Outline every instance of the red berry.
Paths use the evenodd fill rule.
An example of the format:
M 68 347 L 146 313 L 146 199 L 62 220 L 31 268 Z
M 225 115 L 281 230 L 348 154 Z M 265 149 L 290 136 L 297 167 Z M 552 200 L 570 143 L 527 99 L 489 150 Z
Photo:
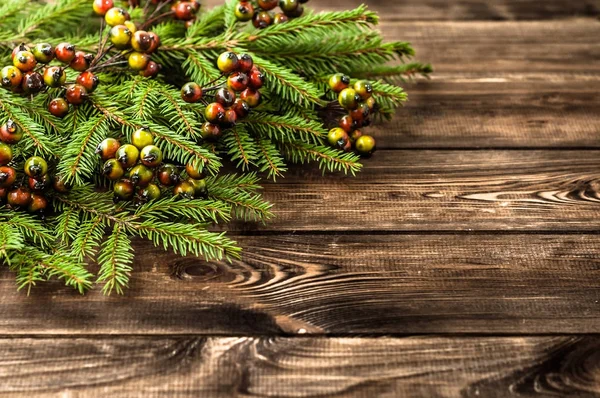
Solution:
M 240 98 L 246 102 L 251 108 L 257 107 L 260 104 L 261 100 L 260 92 L 256 90 L 250 88 L 245 89 L 240 95 Z
M 350 115 L 346 115 L 340 119 L 339 127 L 341 128 L 348 133 L 349 133 L 356 129 L 356 124 Z
M 273 21 L 272 17 L 269 13 L 265 11 L 261 11 L 254 14 L 252 21 L 254 27 L 259 29 L 263 29 L 271 25 Z
M 75 46 L 69 43 L 60 43 L 55 50 L 55 57 L 60 61 L 66 64 L 70 63 L 74 59 L 76 55 Z
M 239 57 L 238 70 L 241 72 L 247 73 L 251 72 L 251 71 L 253 67 L 253 61 L 252 57 L 248 54 L 243 54 Z
M 237 114 L 234 109 L 226 109 L 225 114 L 223 119 L 222 124 L 226 126 L 233 126 L 236 124 L 237 120 L 238 119 Z
M 0 187 L 5 187 L 3 188 L 10 187 L 16 181 L 17 175 L 16 171 L 13 167 L 5 166 L 1 166 L 0 169 Z
M 21 86 L 22 86 L 24 93 L 28 94 L 32 94 L 40 92 L 45 86 L 43 78 L 41 74 L 37 72 L 31 71 L 24 74 Z
M 205 112 L 205 116 L 206 120 L 212 123 L 219 123 L 223 121 L 225 114 L 225 109 L 221 104 L 217 103 L 211 103 L 206 107 Z
M 49 112 L 53 115 L 57 117 L 62 118 L 68 114 L 69 110 L 69 105 L 67 101 L 65 99 L 61 98 L 55 98 L 49 103 L 48 108 Z
M 245 118 L 249 113 L 251 109 L 249 105 L 243 100 L 238 98 L 234 103 L 231 108 L 235 111 L 238 117 L 238 119 Z
M 25 51 L 31 51 L 30 48 L 23 43 L 21 43 L 13 49 L 11 56 L 11 60 L 14 60 L 15 57 L 18 52 Z
M 113 0 L 94 0 L 93 7 L 94 12 L 99 15 L 104 16 L 108 10 L 114 7 L 114 3 Z
M 68 86 L 65 95 L 66 100 L 70 103 L 74 105 L 79 105 L 83 103 L 87 99 L 88 95 L 87 90 L 82 85 L 76 84 Z
M 151 47 L 153 43 L 153 38 L 148 32 L 140 30 L 135 32 L 131 40 L 131 44 L 133 49 L 138 52 L 148 52 Z
M 267 11 L 270 10 L 274 9 L 278 4 L 278 0 L 258 0 L 258 4 L 260 8 Z
M 244 90 L 248 87 L 249 79 L 247 74 L 242 72 L 234 72 L 228 77 L 227 82 L 227 86 L 236 92 L 240 92 Z
M 20 187 L 15 190 L 9 192 L 7 197 L 7 201 L 11 206 L 24 207 L 28 206 L 31 202 L 32 198 L 31 193 L 26 187 Z
M 215 101 L 225 107 L 227 107 L 232 106 L 236 99 L 236 93 L 232 90 L 228 88 L 224 87 L 218 90 L 215 95 Z
M 186 21 L 189 20 L 193 19 L 195 15 L 194 7 L 191 2 L 185 1 L 183 1 L 175 5 L 175 17 L 178 19 Z
M 2 86 L 9 89 L 17 87 L 21 84 L 23 76 L 22 72 L 18 68 L 14 66 L 5 66 L 0 72 L 0 82 Z
M 153 61 L 149 61 L 148 64 L 145 69 L 139 72 L 140 75 L 144 77 L 151 78 L 156 77 L 160 71 L 161 69 L 161 65 Z
M 63 68 L 56 66 L 51 66 L 44 69 L 44 73 L 43 78 L 45 84 L 50 87 L 55 88 L 61 87 L 65 82 L 67 77 L 65 72 Z
M 285 23 L 289 21 L 289 17 L 282 13 L 276 13 L 273 20 L 274 25 L 277 25 Z
M 31 195 L 31 200 L 27 208 L 27 210 L 31 213 L 43 212 L 47 207 L 48 205 L 48 201 L 45 196 L 44 196 L 40 194 L 34 193 L 32 194 Z
M 23 130 L 13 121 L 9 119 L 5 124 L 0 127 L 0 140 L 5 143 L 10 144 L 16 144 L 22 139 L 23 135 Z
M 156 33 L 152 32 L 148 32 L 149 35 L 151 39 L 151 45 L 149 49 L 145 52 L 150 53 L 155 52 L 159 47 L 161 43 L 160 40 L 159 36 Z
M 264 84 L 265 78 L 264 74 L 258 69 L 255 67 L 253 67 L 249 75 L 249 79 L 248 83 L 249 87 L 250 87 L 256 90 L 260 89 Z
M 221 129 L 219 125 L 208 122 L 205 122 L 202 126 L 201 131 L 201 135 L 203 139 L 208 140 L 215 140 L 219 138 L 222 134 L 222 133 Z
M 182 99 L 186 102 L 191 103 L 195 103 L 201 100 L 203 95 L 203 90 L 198 84 L 193 82 L 189 82 L 182 87 L 181 94 Z
M 33 70 L 37 64 L 37 61 L 32 53 L 28 51 L 20 51 L 15 54 L 13 61 L 14 66 L 23 72 L 25 72 Z
M 76 79 L 76 83 L 84 87 L 88 93 L 92 93 L 97 87 L 100 81 L 98 77 L 91 72 L 85 71 L 80 74 Z
M 94 57 L 92 54 L 87 54 L 81 51 L 77 51 L 74 56 L 70 64 L 71 68 L 77 71 L 82 72 L 88 69 Z
M 48 174 L 43 175 L 43 176 L 36 178 L 29 177 L 28 181 L 28 185 L 31 190 L 36 191 L 43 191 L 49 188 L 51 184 L 51 178 Z

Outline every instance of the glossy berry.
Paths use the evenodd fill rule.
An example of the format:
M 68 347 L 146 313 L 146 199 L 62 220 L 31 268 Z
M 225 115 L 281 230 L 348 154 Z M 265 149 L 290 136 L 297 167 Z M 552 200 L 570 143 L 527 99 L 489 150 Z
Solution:
M 177 184 L 180 180 L 180 173 L 178 168 L 172 164 L 165 164 L 160 167 L 157 174 L 157 177 L 160 183 L 165 186 L 171 186 Z
M 156 33 L 152 32 L 148 32 L 151 38 L 151 45 L 147 52 L 148 53 L 152 53 L 156 51 L 159 47 L 161 43 L 160 40 L 159 36 Z
M 350 83 L 350 77 L 346 75 L 339 73 L 331 76 L 328 82 L 330 87 L 335 93 L 339 93 L 343 90 L 349 87 Z
M 37 93 L 44 89 L 44 82 L 43 77 L 39 72 L 31 71 L 24 74 L 22 81 L 21 86 L 25 94 L 32 94 Z
M 31 50 L 28 46 L 23 43 L 21 43 L 12 50 L 11 56 L 11 60 L 14 60 L 15 57 L 18 52 L 22 51 L 26 51 L 30 52 Z
M 231 108 L 235 111 L 239 119 L 245 118 L 250 112 L 251 109 L 249 105 L 243 100 L 238 98 L 234 103 Z
M 224 87 L 218 90 L 215 94 L 215 101 L 225 107 L 229 107 L 233 105 L 236 99 L 236 93 L 232 90 L 228 88 Z
M 297 18 L 303 15 L 304 11 L 304 7 L 301 5 L 299 5 L 296 9 L 292 11 L 284 12 L 284 14 L 290 18 Z
M 162 162 L 163 157 L 162 152 L 157 146 L 152 145 L 148 145 L 143 148 L 140 152 L 140 159 L 143 165 L 153 168 L 159 166 Z
M 3 87 L 11 89 L 14 88 L 19 87 L 22 81 L 23 75 L 21 71 L 17 67 L 13 66 L 5 66 L 0 72 L 0 83 Z
M 135 23 L 131 21 L 126 21 L 122 24 L 125 26 L 129 29 L 132 35 L 132 39 L 133 37 L 133 36 L 137 30 L 137 27 Z
M 339 93 L 338 100 L 340 105 L 344 108 L 348 110 L 353 110 L 357 108 L 361 97 L 357 94 L 355 90 L 350 88 L 346 88 Z
M 140 30 L 135 32 L 132 37 L 131 42 L 132 47 L 135 51 L 145 53 L 149 51 L 152 46 L 153 42 L 153 38 L 148 32 Z
M 362 124 L 362 122 L 368 118 L 370 114 L 370 110 L 368 105 L 365 103 L 360 103 L 357 109 L 350 111 L 350 115 L 352 119 Z
M 93 9 L 96 14 L 101 16 L 105 16 L 105 15 L 108 11 L 109 10 L 114 7 L 114 1 L 112 0 L 94 0 L 93 5 Z
M 227 109 L 225 112 L 223 120 L 221 123 L 225 126 L 230 127 L 234 126 L 237 122 L 238 117 L 234 109 Z
M 239 62 L 238 65 L 238 71 L 245 73 L 250 73 L 253 68 L 254 65 L 252 57 L 248 54 L 243 54 L 238 57 Z
M 238 69 L 239 59 L 237 55 L 233 52 L 224 52 L 218 57 L 217 62 L 218 69 L 225 74 L 228 74 Z
M 203 179 L 205 176 L 203 172 L 202 171 L 203 169 L 203 165 L 201 161 L 191 161 L 193 162 L 187 164 L 186 167 L 186 171 L 189 177 L 195 179 Z
M 266 11 L 262 11 L 260 12 L 256 12 L 252 18 L 252 22 L 255 28 L 259 29 L 263 29 L 269 26 L 273 23 L 273 19 L 271 15 L 271 14 Z
M 114 7 L 110 9 L 105 13 L 105 20 L 108 25 L 111 26 L 123 25 L 125 22 L 130 20 L 130 15 L 125 9 Z
M 0 166 L 0 187 L 9 187 L 13 185 L 16 180 L 17 176 L 16 170 L 12 167 L 6 166 Z
M 148 64 L 145 69 L 139 72 L 140 75 L 144 77 L 151 78 L 156 77 L 160 71 L 161 69 L 161 65 L 153 61 L 149 61 Z
M 16 189 L 11 191 L 10 190 L 7 196 L 7 201 L 9 205 L 17 207 L 26 207 L 30 204 L 32 199 L 31 196 L 31 192 L 25 187 L 20 187 Z
M 52 182 L 50 177 L 49 174 L 44 175 L 44 176 L 36 178 L 31 178 L 31 176 L 28 180 L 28 185 L 31 190 L 36 191 L 43 191 L 49 188 Z
M 69 110 L 69 105 L 67 101 L 63 98 L 56 98 L 51 100 L 48 106 L 48 111 L 54 116 L 59 118 L 63 118 L 68 114 Z
M 260 104 L 261 100 L 261 96 L 259 91 L 251 89 L 252 88 L 247 88 L 247 89 L 240 93 L 240 98 L 244 101 L 252 108 L 256 107 Z
M 53 188 L 56 192 L 63 193 L 67 193 L 71 190 L 71 185 L 65 181 L 65 180 L 62 176 L 58 176 L 58 177 L 54 179 Z
M 185 181 L 178 183 L 175 187 L 173 192 L 174 196 L 179 196 L 190 199 L 194 197 L 195 193 L 195 190 L 193 185 L 186 181 Z
M 37 62 L 41 63 L 46 64 L 50 62 L 54 59 L 55 53 L 53 46 L 48 43 L 39 43 L 31 50 Z
M 208 194 L 206 180 L 202 179 L 197 179 L 189 178 L 185 181 L 192 186 L 194 190 L 194 196 L 197 197 L 204 197 Z
M 227 86 L 234 91 L 239 92 L 243 91 L 248 87 L 249 79 L 247 74 L 242 72 L 234 72 L 227 78 Z
M 53 88 L 58 88 L 65 84 L 66 80 L 66 74 L 64 69 L 60 67 L 56 66 L 53 66 L 45 68 L 43 76 L 43 80 L 46 85 Z
M 140 151 L 133 145 L 129 144 L 126 144 L 119 147 L 115 154 L 116 159 L 119 161 L 124 168 L 128 168 L 132 167 L 136 164 L 138 160 L 140 155 Z
M 88 94 L 86 89 L 82 86 L 78 84 L 68 85 L 65 95 L 65 99 L 71 104 L 78 105 L 82 104 L 88 97 Z
M 136 71 L 140 71 L 145 69 L 150 61 L 150 57 L 148 54 L 137 52 L 132 52 L 128 58 L 128 64 L 130 68 Z
M 206 122 L 202 125 L 201 130 L 201 135 L 203 139 L 208 140 L 217 140 L 222 135 L 222 131 L 219 125 L 217 124 L 212 123 L 208 122 Z
M 349 115 L 345 115 L 340 119 L 339 126 L 341 128 L 348 133 L 350 133 L 356 129 L 356 124 L 352 117 Z
M 205 112 L 205 117 L 208 122 L 215 123 L 219 123 L 224 120 L 225 113 L 225 109 L 221 104 L 217 103 L 211 103 L 206 107 Z
M 248 1 L 244 1 L 237 4 L 235 8 L 234 13 L 238 21 L 244 22 L 249 21 L 254 17 L 255 11 L 253 5 Z
M 82 72 L 88 69 L 94 57 L 92 54 L 88 54 L 81 51 L 76 51 L 73 58 L 69 64 L 70 67 L 76 71 Z
M 263 85 L 265 80 L 265 76 L 264 75 L 260 70 L 255 67 L 253 67 L 249 75 L 249 77 L 248 86 L 256 90 L 260 89 Z
M 44 176 L 48 170 L 48 166 L 46 161 L 42 158 L 38 156 L 32 156 L 25 161 L 24 167 L 24 171 L 29 177 L 36 178 Z
M 7 165 L 13 158 L 13 154 L 12 150 L 10 146 L 3 142 L 0 142 L 0 165 L 3 166 Z
M 274 9 L 278 4 L 278 0 L 258 0 L 258 4 L 261 9 L 267 11 Z
M 289 17 L 286 15 L 282 13 L 277 13 L 273 18 L 273 24 L 276 25 L 282 24 L 287 22 L 289 21 Z
M 362 155 L 369 155 L 374 152 L 376 148 L 376 144 L 375 139 L 371 136 L 367 135 L 363 135 L 357 139 L 355 143 L 355 147 L 357 152 Z
M 339 148 L 343 148 L 346 142 L 349 141 L 349 137 L 347 133 L 343 129 L 339 128 L 334 128 L 329 131 L 327 138 L 329 144 L 334 147 Z
M 76 83 L 84 87 L 88 93 L 92 93 L 96 89 L 100 82 L 99 77 L 89 71 L 85 71 L 80 74 L 76 79 Z
M 363 135 L 361 131 L 359 130 L 353 130 L 349 135 L 351 142 L 355 142 Z
M 121 145 L 119 141 L 113 138 L 106 138 L 98 145 L 95 151 L 103 160 L 107 160 L 116 157 L 116 154 Z
M 195 103 L 201 100 L 203 95 L 203 90 L 198 84 L 193 82 L 190 82 L 185 84 L 182 88 L 181 93 L 181 98 L 186 102 L 191 103 Z
M 55 50 L 55 55 L 56 59 L 63 63 L 68 64 L 75 58 L 76 53 L 75 46 L 69 43 L 60 43 Z
M 48 205 L 48 201 L 46 197 L 40 194 L 36 193 L 32 193 L 31 196 L 31 200 L 28 206 L 27 205 L 27 210 L 31 213 L 35 213 L 42 212 L 46 209 Z
M 131 181 L 126 179 L 122 179 L 114 184 L 113 189 L 114 194 L 116 199 L 127 200 L 133 198 L 135 190 L 135 186 Z
M 195 16 L 195 12 L 194 7 L 191 2 L 187 1 L 182 1 L 175 5 L 174 13 L 176 18 L 180 20 L 187 21 L 193 19 Z
M 141 186 L 147 186 L 151 182 L 154 177 L 153 171 L 148 167 L 142 164 L 138 164 L 132 168 L 129 174 L 129 178 L 134 185 Z
M 23 136 L 23 132 L 21 128 L 12 120 L 8 120 L 5 124 L 0 127 L 0 140 L 5 143 L 10 144 L 16 144 L 21 140 Z
M 132 134 L 131 143 L 135 146 L 140 150 L 147 146 L 154 144 L 154 138 L 150 130 L 146 127 L 142 127 L 137 130 Z
M 23 72 L 25 72 L 33 70 L 37 64 L 37 62 L 34 56 L 31 52 L 27 51 L 20 51 L 16 53 L 16 54 L 13 60 L 13 65 Z
M 110 33 L 110 39 L 113 45 L 118 49 L 126 49 L 130 46 L 132 34 L 131 30 L 124 25 L 116 25 L 111 28 Z
M 371 97 L 373 92 L 373 88 L 372 84 L 364 80 L 358 80 L 354 85 L 354 89 L 358 95 L 360 95 L 363 100 L 366 100 Z
M 293 12 L 297 10 L 299 6 L 299 1 L 297 0 L 279 0 L 279 7 L 286 15 Z
M 137 194 L 138 198 L 143 202 L 147 202 L 151 200 L 155 200 L 159 199 L 161 195 L 161 190 L 156 184 L 150 183 L 144 187 L 140 187 Z

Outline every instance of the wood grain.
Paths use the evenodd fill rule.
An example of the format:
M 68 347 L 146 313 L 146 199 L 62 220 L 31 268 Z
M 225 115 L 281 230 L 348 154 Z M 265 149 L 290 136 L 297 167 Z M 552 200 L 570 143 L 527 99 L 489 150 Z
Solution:
M 517 20 L 562 19 L 576 17 L 597 17 L 600 13 L 600 1 L 596 0 L 573 1 L 561 0 L 553 0 L 541 2 L 536 0 L 490 0 L 486 1 L 472 0 L 407 0 L 403 1 L 375 0 L 364 1 L 360 0 L 313 0 L 307 5 L 311 8 L 319 11 L 324 10 L 345 10 L 356 7 L 365 2 L 372 9 L 381 13 L 382 19 L 387 20 L 407 21 L 416 20 L 485 20 L 492 21 Z M 203 6 L 210 7 L 222 4 L 224 0 L 203 0 Z
M 0 268 L 0 335 L 200 334 L 242 335 L 321 334 L 367 334 L 462 333 L 490 334 L 509 333 L 594 333 L 600 330 L 599 235 L 512 235 L 335 235 L 239 236 L 235 238 L 245 249 L 243 261 L 229 263 L 207 263 L 195 257 L 179 258 L 140 242 L 136 244 L 137 255 L 131 286 L 124 297 L 104 297 L 98 288 L 83 298 L 57 281 L 35 289 L 30 297 L 15 291 L 13 274 Z
M 203 338 L 183 336 L 173 337 L 60 338 L 56 339 L 0 339 L 0 351 L 5 353 L 0 359 L 0 394 L 4 397 L 90 397 L 94 396 L 129 397 L 274 397 L 282 398 L 303 397 L 352 397 L 356 398 L 433 397 L 597 397 L 600 392 L 597 363 L 600 350 L 600 340 L 597 336 L 577 337 L 562 336 L 546 337 L 488 337 L 332 338 Z
M 276 218 L 266 225 L 247 223 L 227 226 L 231 229 L 249 231 L 392 231 L 399 232 L 422 231 L 565 231 L 596 232 L 600 226 L 597 215 L 600 208 L 599 192 L 600 152 L 596 150 L 578 151 L 537 151 L 497 150 L 465 151 L 443 150 L 419 151 L 378 151 L 373 158 L 366 161 L 364 169 L 358 178 L 340 175 L 322 175 L 314 169 L 303 167 L 294 167 L 285 178 L 274 183 L 265 181 L 265 197 L 275 203 Z

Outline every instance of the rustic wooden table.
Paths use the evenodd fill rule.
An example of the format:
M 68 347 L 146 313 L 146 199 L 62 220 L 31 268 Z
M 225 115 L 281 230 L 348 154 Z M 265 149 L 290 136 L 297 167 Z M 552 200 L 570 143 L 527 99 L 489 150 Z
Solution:
M 388 38 L 413 41 L 421 60 L 433 62 L 436 72 L 431 80 L 408 85 L 411 101 L 392 122 L 375 130 L 380 149 L 358 178 L 321 174 L 315 170 L 293 169 L 288 177 L 266 187 L 266 197 L 274 202 L 277 218 L 268 225 L 237 225 L 234 234 L 245 248 L 244 260 L 230 264 L 207 264 L 195 258 L 181 259 L 140 243 L 131 288 L 125 297 L 104 297 L 97 291 L 82 297 L 58 283 L 34 290 L 30 297 L 16 292 L 12 273 L 0 268 L 0 397 L 369 397 L 600 397 L 600 336 L 600 287 L 600 21 L 600 1 L 539 0 L 367 0 L 371 7 L 382 12 L 382 29 Z M 361 0 L 315 0 L 319 8 L 349 8 Z

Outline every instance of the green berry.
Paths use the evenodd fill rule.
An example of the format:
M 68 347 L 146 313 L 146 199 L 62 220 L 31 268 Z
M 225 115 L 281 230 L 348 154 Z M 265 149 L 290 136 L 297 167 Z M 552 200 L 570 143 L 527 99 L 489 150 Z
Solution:
M 193 198 L 195 194 L 195 190 L 193 185 L 186 181 L 183 181 L 176 185 L 174 189 L 174 195 L 177 196 L 181 196 L 185 198 Z
M 0 75 L 0 83 L 4 88 L 12 89 L 20 86 L 23 78 L 23 74 L 17 67 L 13 66 L 6 66 L 1 70 Z
M 207 187 L 206 180 L 204 179 L 196 179 L 190 178 L 185 181 L 192 186 L 194 190 L 194 196 L 197 197 L 202 197 L 206 196 L 207 192 Z
M 376 144 L 375 139 L 371 136 L 367 135 L 363 135 L 357 139 L 355 143 L 355 147 L 358 153 L 362 155 L 369 155 L 374 152 L 376 148 Z
M 328 134 L 327 139 L 330 145 L 334 147 L 340 147 L 340 142 L 344 142 L 349 139 L 349 137 L 347 133 L 341 128 L 337 127 L 330 130 Z
M 180 175 L 180 171 L 175 165 L 171 164 L 165 164 L 160 167 L 157 174 L 157 177 L 160 183 L 165 186 L 171 186 L 177 184 L 181 180 Z
M 135 187 L 133 183 L 127 179 L 123 179 L 115 183 L 113 187 L 114 194 L 116 199 L 127 200 L 131 199 L 134 195 Z
M 115 7 L 108 10 L 105 15 L 105 19 L 106 23 L 110 26 L 123 25 L 125 22 L 130 20 L 130 16 L 128 12 L 121 8 Z
M 364 80 L 358 80 L 354 85 L 354 89 L 358 95 L 360 95 L 363 100 L 366 100 L 371 97 L 373 92 L 373 88 L 372 84 Z
M 239 62 L 238 56 L 234 52 L 225 52 L 220 55 L 217 60 L 217 65 L 219 70 L 225 74 L 227 74 L 237 70 Z
M 128 168 L 132 167 L 136 164 L 138 160 L 140 155 L 140 151 L 133 145 L 129 144 L 126 144 L 119 147 L 115 154 L 115 157 L 124 168 Z
M 7 145 L 6 143 L 0 142 L 0 165 L 2 166 L 6 165 L 12 161 L 13 157 L 13 152 L 11 146 Z
M 143 148 L 140 152 L 140 157 L 141 161 L 145 166 L 150 167 L 155 167 L 159 166 L 162 161 L 163 157 L 162 152 L 159 148 L 153 145 L 148 145 Z
M 114 181 L 120 179 L 124 175 L 125 171 L 122 166 L 117 159 L 112 158 L 107 160 L 104 164 L 102 168 L 102 174 L 107 178 Z
M 131 143 L 135 146 L 140 150 L 147 146 L 154 144 L 154 139 L 153 135 L 150 130 L 146 127 L 142 127 L 135 131 L 132 135 Z
M 138 192 L 138 197 L 140 198 L 142 202 L 147 202 L 151 200 L 155 200 L 159 199 L 161 195 L 161 190 L 156 184 L 150 183 L 146 186 L 140 188 Z
M 141 187 L 148 185 L 152 180 L 154 176 L 152 170 L 148 167 L 142 164 L 135 165 L 130 171 L 129 178 L 134 185 L 143 186 Z
M 346 75 L 339 73 L 331 76 L 328 82 L 330 87 L 335 93 L 339 93 L 343 90 L 349 87 L 350 83 L 350 77 Z
M 48 170 L 48 166 L 46 161 L 42 158 L 38 156 L 33 156 L 28 159 L 25 163 L 24 168 L 25 173 L 30 177 L 35 178 L 41 177 L 45 175 Z
M 238 3 L 235 8 L 234 13 L 238 21 L 244 22 L 249 21 L 253 18 L 255 12 L 254 8 L 250 2 L 247 1 Z
M 118 49 L 126 49 L 130 46 L 132 35 L 131 31 L 124 25 L 117 25 L 112 27 L 110 31 L 110 39 L 113 45 Z
M 357 108 L 361 97 L 357 94 L 355 90 L 350 88 L 346 88 L 339 93 L 338 100 L 340 105 L 344 108 L 348 110 L 353 110 Z
M 57 88 L 62 86 L 65 84 L 67 76 L 63 68 L 56 66 L 53 66 L 45 68 L 43 76 L 44 83 L 48 86 L 53 88 Z
M 39 43 L 33 48 L 32 52 L 36 60 L 40 63 L 46 64 L 53 60 L 55 55 L 54 49 L 51 44 L 45 43 Z
M 115 158 L 117 150 L 119 149 L 120 145 L 119 141 L 113 138 L 107 138 L 98 145 L 96 149 L 96 153 L 100 155 L 103 160 L 107 160 L 113 158 Z

